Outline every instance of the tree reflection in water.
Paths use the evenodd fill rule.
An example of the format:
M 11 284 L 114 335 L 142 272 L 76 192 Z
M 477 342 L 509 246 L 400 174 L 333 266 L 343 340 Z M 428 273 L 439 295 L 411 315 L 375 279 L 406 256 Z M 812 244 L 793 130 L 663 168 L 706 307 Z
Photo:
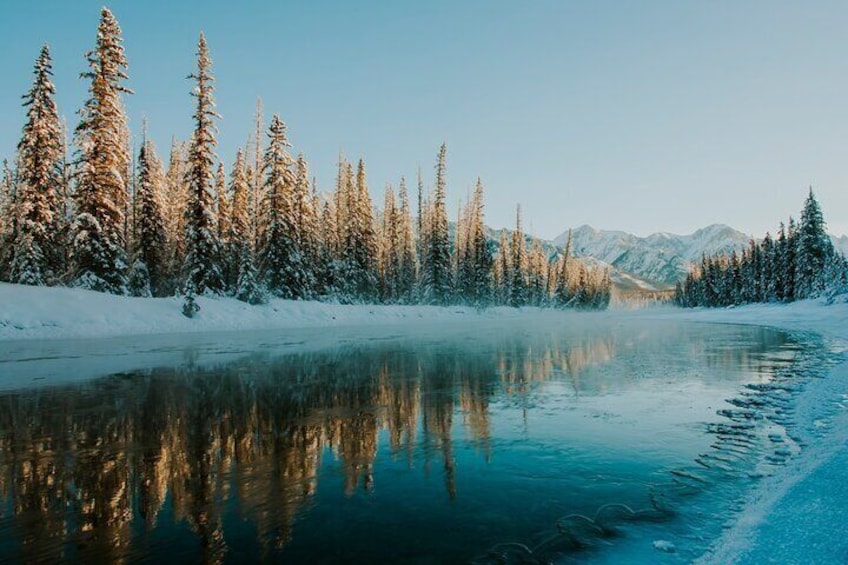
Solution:
M 261 558 L 277 557 L 290 539 L 294 522 L 316 494 L 320 471 L 327 458 L 341 471 L 345 496 L 369 492 L 380 478 L 374 464 L 381 442 L 392 458 L 413 466 L 417 458 L 429 469 L 442 469 L 446 494 L 457 498 L 457 467 L 452 439 L 458 424 L 486 462 L 493 453 L 490 402 L 503 396 L 523 403 L 536 384 L 551 379 L 568 381 L 576 394 L 597 392 L 608 385 L 602 381 L 581 382 L 586 368 L 613 360 L 619 347 L 639 347 L 640 336 L 591 332 L 564 340 L 556 334 L 505 338 L 483 350 L 468 350 L 458 346 L 391 344 L 375 347 L 347 347 L 333 352 L 279 356 L 254 354 L 224 366 L 153 369 L 140 373 L 115 375 L 74 386 L 17 391 L 0 395 L 0 494 L 3 500 L 0 558 L 25 561 L 88 560 L 118 561 L 143 557 L 156 544 L 170 543 L 185 527 L 191 532 L 181 551 L 193 559 L 221 563 L 231 549 L 229 523 L 246 522 L 253 533 L 254 554 Z M 739 363 L 742 353 L 720 352 L 710 358 L 716 363 Z M 169 534 L 153 535 L 164 528 Z

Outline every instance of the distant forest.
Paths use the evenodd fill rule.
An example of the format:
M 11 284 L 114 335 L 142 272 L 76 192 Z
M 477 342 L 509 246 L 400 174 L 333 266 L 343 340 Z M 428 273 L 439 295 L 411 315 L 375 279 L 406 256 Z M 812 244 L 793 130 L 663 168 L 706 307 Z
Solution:
M 802 211 L 799 225 L 790 216 L 787 227 L 781 223 L 776 238 L 767 233 L 761 241 L 751 240 L 747 248 L 742 251 L 703 257 L 700 265 L 690 271 L 684 282 L 677 283 L 673 300 L 677 305 L 687 307 L 713 307 L 770 302 L 786 302 L 848 292 L 848 265 L 844 256 L 836 251 L 826 231 L 822 211 L 811 187 Z
M 228 172 L 215 153 L 218 115 L 215 110 L 212 63 L 203 33 L 197 45 L 197 67 L 193 73 L 194 131 L 187 143 L 173 141 L 166 164 L 143 131 L 137 153 L 133 150 L 123 97 L 132 94 L 120 26 L 109 9 L 102 10 L 94 48 L 86 54 L 88 90 L 74 132 L 66 132 L 56 105 L 49 47 L 44 45 L 35 63 L 33 87 L 23 96 L 26 118 L 14 160 L 4 162 L 0 187 L 0 279 L 21 285 L 63 285 L 132 296 L 185 296 L 183 311 L 189 317 L 198 311 L 197 295 L 228 295 L 255 305 L 273 297 L 364 303 L 499 305 L 602 309 L 610 303 L 611 283 L 608 270 L 590 268 L 571 256 L 570 245 L 553 255 L 544 252 L 540 242 L 523 235 L 519 207 L 514 232 L 502 231 L 499 243 L 486 237 L 482 181 L 451 225 L 446 210 L 446 148 L 443 144 L 436 159 L 434 187 L 428 189 L 420 172 L 417 181 L 417 214 L 413 217 L 406 181 L 387 186 L 381 210 L 373 206 L 363 159 L 354 165 L 340 155 L 335 188 L 331 194 L 319 194 L 304 155 L 292 156 L 284 122 L 275 114 L 266 128 L 258 108 L 253 140 L 235 155 Z

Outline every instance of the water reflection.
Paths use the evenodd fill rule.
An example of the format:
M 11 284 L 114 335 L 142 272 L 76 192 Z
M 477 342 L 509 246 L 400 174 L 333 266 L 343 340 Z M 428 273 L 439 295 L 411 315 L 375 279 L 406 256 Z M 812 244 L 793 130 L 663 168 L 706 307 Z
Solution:
M 447 501 L 461 499 L 457 441 L 503 482 L 510 482 L 509 471 L 489 464 L 495 454 L 511 449 L 497 430 L 500 415 L 516 407 L 526 414 L 549 392 L 544 383 L 563 383 L 573 398 L 609 394 L 626 395 L 654 377 L 691 379 L 694 370 L 707 382 L 729 379 L 731 390 L 745 374 L 762 374 L 782 357 L 771 355 L 787 343 L 784 334 L 754 329 L 710 330 L 676 326 L 665 328 L 598 328 L 512 333 L 471 345 L 396 341 L 376 346 L 349 346 L 332 352 L 295 355 L 252 354 L 227 365 L 151 369 L 138 373 L 114 375 L 78 385 L 18 391 L 0 394 L 0 495 L 2 499 L 0 558 L 24 561 L 121 561 L 175 555 L 212 562 L 284 558 L 298 520 L 305 520 L 314 508 L 339 502 L 316 500 L 320 488 L 341 493 L 350 500 L 348 521 L 367 522 L 377 511 L 368 502 L 381 481 L 416 490 L 421 476 L 398 474 L 397 462 L 410 469 L 420 466 L 431 476 L 440 475 Z M 453 546 L 476 545 L 447 555 L 447 560 L 472 557 L 501 533 L 489 530 L 477 540 L 453 540 Z M 386 548 L 367 548 L 369 558 L 394 555 Z M 407 499 L 398 497 L 393 504 L 403 507 Z M 301 548 L 296 555 L 303 559 L 310 550 Z M 303 539 L 320 538 L 313 531 Z

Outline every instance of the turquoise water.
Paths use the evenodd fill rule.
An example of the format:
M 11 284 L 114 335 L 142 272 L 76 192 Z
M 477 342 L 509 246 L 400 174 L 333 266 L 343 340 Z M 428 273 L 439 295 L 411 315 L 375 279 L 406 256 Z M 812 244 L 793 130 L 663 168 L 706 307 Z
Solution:
M 272 346 L 287 336 L 270 333 L 265 346 L 221 360 L 196 363 L 188 352 L 183 363 L 54 385 L 0 392 L 0 561 L 134 561 L 338 563 L 590 562 L 687 562 L 708 547 L 750 483 L 797 449 L 786 426 L 788 386 L 781 388 L 802 348 L 787 334 L 762 328 L 697 324 L 595 321 L 580 327 L 518 324 L 463 338 L 410 336 L 347 344 L 303 354 Z

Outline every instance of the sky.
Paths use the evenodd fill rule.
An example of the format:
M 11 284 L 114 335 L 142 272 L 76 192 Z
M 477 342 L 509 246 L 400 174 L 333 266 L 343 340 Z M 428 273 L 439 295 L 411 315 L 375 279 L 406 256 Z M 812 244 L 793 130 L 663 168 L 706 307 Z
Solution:
M 304 153 L 321 190 L 332 190 L 339 152 L 351 160 L 365 159 L 373 199 L 380 204 L 385 185 L 405 176 L 412 189 L 420 167 L 430 188 L 439 146 L 446 142 L 449 211 L 452 215 L 480 176 L 485 187 L 486 223 L 496 228 L 514 225 L 516 204 L 521 204 L 524 228 L 545 239 L 582 224 L 645 235 L 660 231 L 684 234 L 713 223 L 724 223 L 758 237 L 800 211 L 809 186 L 814 188 L 832 233 L 848 233 L 848 2 L 694 1 L 441 0 L 388 2 L 380 0 L 226 1 L 180 2 L 124 0 L 107 3 L 122 27 L 133 95 L 125 98 L 134 140 L 140 139 L 142 120 L 165 159 L 173 136 L 188 140 L 192 129 L 190 88 L 199 31 L 205 32 L 213 62 L 219 123 L 218 154 L 228 169 L 253 130 L 257 98 L 261 98 L 267 124 L 275 112 L 286 122 L 294 154 Z M 86 95 L 84 52 L 93 47 L 102 3 L 85 0 L 0 0 L 0 157 L 12 157 L 25 117 L 20 98 L 31 85 L 33 64 L 44 42 L 51 46 L 59 108 L 72 128 Z

